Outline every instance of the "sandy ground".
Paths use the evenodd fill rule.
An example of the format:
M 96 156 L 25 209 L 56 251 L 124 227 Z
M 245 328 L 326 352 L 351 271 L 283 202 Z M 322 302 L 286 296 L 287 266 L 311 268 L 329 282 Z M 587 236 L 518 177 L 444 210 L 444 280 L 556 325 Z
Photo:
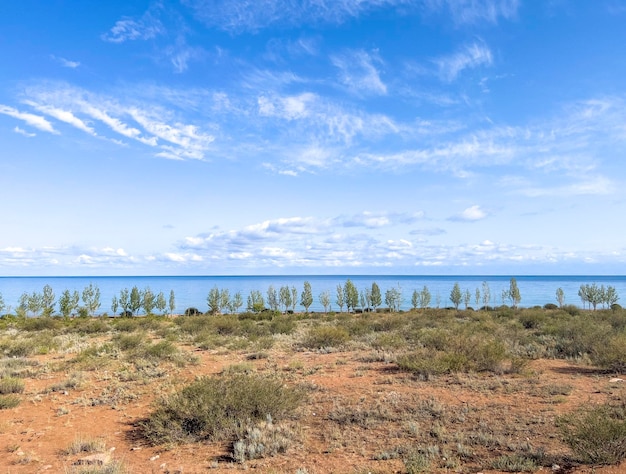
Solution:
M 393 363 L 373 358 L 369 350 L 330 353 L 269 351 L 266 358 L 249 361 L 245 351 L 228 353 L 194 350 L 200 363 L 182 368 L 172 368 L 163 376 L 147 384 L 124 384 L 106 368 L 85 371 L 79 386 L 63 391 L 49 391 L 51 387 L 72 376 L 72 372 L 45 371 L 32 378 L 25 378 L 25 389 L 18 407 L 0 411 L 0 473 L 68 473 L 78 471 L 78 462 L 100 462 L 86 454 L 68 454 L 67 450 L 77 438 L 102 440 L 107 446 L 99 456 L 121 461 L 129 473 L 181 473 L 228 472 L 246 470 L 277 473 L 378 473 L 407 472 L 401 459 L 385 459 L 379 454 L 411 441 L 402 432 L 403 420 L 384 423 L 340 423 L 335 420 L 342 409 L 356 413 L 427 400 L 451 410 L 467 408 L 478 417 L 466 420 L 447 430 L 467 429 L 467 422 L 518 426 L 506 435 L 509 442 L 541 447 L 551 454 L 567 451 L 555 434 L 554 418 L 584 403 L 602 402 L 621 392 L 623 382 L 609 380 L 614 377 L 562 360 L 538 360 L 531 362 L 525 374 L 509 375 L 472 374 L 446 376 L 424 381 L 397 370 Z M 306 383 L 310 388 L 310 398 L 295 422 L 299 428 L 293 446 L 284 454 L 238 465 L 230 457 L 228 444 L 197 444 L 170 448 L 149 446 L 137 436 L 136 423 L 150 412 L 156 398 L 202 375 L 218 374 L 226 368 L 239 363 L 249 364 L 258 372 L 280 372 L 291 383 Z M 555 466 L 539 468 L 539 472 L 562 472 L 612 474 L 626 471 L 624 465 L 608 467 Z M 33 356 L 41 365 L 58 366 L 75 355 Z M 500 472 L 481 469 L 475 464 L 436 472 Z M 566 394 L 552 393 L 549 387 L 569 387 Z M 428 420 L 421 423 L 420 429 L 429 429 Z M 530 428 L 519 428 L 522 419 Z

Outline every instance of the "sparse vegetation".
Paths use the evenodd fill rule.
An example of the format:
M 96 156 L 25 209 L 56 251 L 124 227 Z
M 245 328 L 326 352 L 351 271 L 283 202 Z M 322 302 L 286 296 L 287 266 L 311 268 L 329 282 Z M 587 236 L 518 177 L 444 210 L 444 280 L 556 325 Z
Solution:
M 177 393 L 160 401 L 153 412 L 142 424 L 142 435 L 153 444 L 192 442 L 207 440 L 226 440 L 233 437 L 249 422 L 262 421 L 269 416 L 274 420 L 280 420 L 293 414 L 304 398 L 303 391 L 284 387 L 280 381 L 265 377 L 253 375 L 235 375 L 220 377 L 208 377 L 200 378 Z
M 341 286 L 343 313 L 330 312 L 330 293 L 325 312 L 307 312 L 310 292 L 295 293 L 287 286 L 266 300 L 253 293 L 253 300 L 264 304 L 235 315 L 233 299 L 222 290 L 215 293 L 215 314 L 197 314 L 172 318 L 153 315 L 121 318 L 5 317 L 0 319 L 0 407 L 13 424 L 0 425 L 0 435 L 16 432 L 26 411 L 49 407 L 48 423 L 63 431 L 91 409 L 108 410 L 126 423 L 140 408 L 154 404 L 130 437 L 139 447 L 146 440 L 155 452 L 180 444 L 196 443 L 222 455 L 207 460 L 207 468 L 234 462 L 271 471 L 274 456 L 292 472 L 300 466 L 287 462 L 292 453 L 331 458 L 335 453 L 360 462 L 349 472 L 533 472 L 559 464 L 571 469 L 580 464 L 616 464 L 626 457 L 623 398 L 620 374 L 626 371 L 626 312 L 619 307 L 582 309 L 572 305 L 512 308 L 518 301 L 506 300 L 511 306 L 469 308 L 469 299 L 483 303 L 491 291 L 484 286 L 473 295 L 462 289 L 459 309 L 431 308 L 428 288 L 413 292 L 413 311 L 399 312 L 393 295 L 385 293 L 385 304 L 377 287 L 361 289 L 357 303 L 353 287 Z M 105 436 L 80 437 L 70 446 L 59 447 L 69 458 L 103 451 Z M 13 462 L 31 467 L 42 456 L 29 446 L 12 451 Z M 112 460 L 99 466 L 73 466 L 66 472 L 124 472 L 123 465 Z M 135 312 L 163 312 L 163 302 L 136 307 Z M 593 390 L 580 390 L 582 382 L 595 386 Z M 316 440 L 315 453 L 307 450 L 312 439 Z M 294 301 L 302 306 L 302 312 L 293 312 Z M 543 371 L 547 358 L 550 366 L 558 369 Z M 582 404 L 579 410 L 571 410 L 572 403 Z M 134 293 L 146 296 L 148 289 Z

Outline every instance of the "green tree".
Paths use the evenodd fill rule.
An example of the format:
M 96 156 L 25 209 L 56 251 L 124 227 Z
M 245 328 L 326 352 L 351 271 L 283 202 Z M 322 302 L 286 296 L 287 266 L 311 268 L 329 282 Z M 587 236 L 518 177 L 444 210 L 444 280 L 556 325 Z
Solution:
M 116 295 L 115 294 L 112 298 L 111 309 L 114 316 L 116 315 L 119 308 L 119 303 L 118 299 Z
M 215 285 L 209 292 L 207 298 L 207 302 L 209 309 L 209 313 L 214 315 L 220 313 L 220 293 L 218 288 Z
M 509 298 L 511 302 L 513 308 L 517 308 L 521 301 L 521 295 L 515 278 L 510 278 L 510 287 L 508 293 Z
M 17 310 L 20 317 L 26 317 L 27 314 L 29 310 L 29 305 L 30 295 L 26 292 L 25 292 L 20 295 L 18 302 L 18 306 Z
M 53 290 L 51 286 L 46 284 L 43 288 L 42 299 L 42 305 L 43 315 L 48 317 L 52 315 L 54 311 L 55 301 L 55 295 Z
M 131 308 L 129 291 L 126 287 L 120 291 L 120 296 L 118 300 L 120 307 L 122 310 L 122 315 L 125 317 L 132 314 L 130 308 Z
M 297 290 L 295 286 L 292 286 L 291 289 L 291 309 L 293 313 L 295 313 L 295 309 L 298 301 L 298 297 Z
M 471 301 L 471 294 L 468 288 L 463 293 L 463 301 L 466 311 L 469 307 L 469 305 Z
M 376 310 L 376 308 L 381 306 L 382 304 L 382 297 L 380 289 L 376 282 L 372 282 L 371 293 L 371 305 L 373 309 L 374 313 Z
M 265 308 L 265 302 L 262 295 L 260 291 L 256 290 L 252 290 L 249 295 L 247 299 L 247 307 L 248 311 L 257 313 L 263 311 Z
M 171 315 L 172 315 L 176 307 L 176 303 L 174 290 L 171 290 L 169 296 L 168 306 L 170 314 Z
M 476 309 L 478 309 L 480 304 L 481 299 L 480 290 L 481 289 L 477 288 L 475 290 L 475 301 Z
M 154 294 L 150 288 L 146 287 L 143 292 L 142 305 L 146 315 L 150 315 L 154 309 L 156 305 L 156 298 Z
M 230 293 L 228 289 L 222 289 L 220 292 L 220 311 L 227 310 L 230 308 Z
M 559 287 L 556 291 L 556 299 L 559 305 L 559 307 L 562 307 L 564 303 L 564 291 L 563 289 Z
M 290 288 L 287 286 L 281 286 L 279 293 L 279 301 L 280 305 L 284 308 L 285 315 L 292 304 L 292 297 Z
M 423 309 L 428 307 L 431 301 L 431 294 L 427 286 L 425 285 L 421 291 L 421 308 Z
M 78 308 L 80 297 L 78 291 L 74 291 L 73 293 L 66 289 L 62 293 L 59 299 L 59 308 L 61 313 L 64 318 L 69 318 L 72 313 Z
M 133 315 L 137 315 L 142 305 L 142 294 L 140 290 L 134 285 L 130 293 L 130 310 Z
M 391 288 L 385 291 L 385 302 L 390 310 L 395 312 L 399 311 L 402 303 L 402 293 L 400 287 L 396 288 Z
M 458 307 L 461 302 L 462 298 L 462 295 L 460 287 L 458 283 L 456 281 L 450 294 L 450 299 L 454 306 L 455 310 L 458 310 Z
M 234 295 L 230 302 L 230 306 L 229 304 L 231 314 L 232 313 L 237 313 L 239 310 L 243 305 L 243 300 L 241 292 L 237 291 Z
M 414 290 L 412 294 L 411 302 L 412 304 L 412 308 L 413 310 L 417 310 L 421 305 L 421 294 L 418 290 Z
M 303 287 L 304 286 L 303 290 L 301 294 L 300 304 L 305 308 L 305 312 L 308 313 L 309 309 L 313 302 L 313 298 L 311 285 L 309 281 L 304 281 Z
M 5 303 L 1 293 L 0 294 L 0 316 L 4 315 L 5 307 Z
M 157 296 L 156 301 L 156 307 L 159 312 L 164 316 L 167 308 L 167 302 L 163 292 L 161 291 L 160 291 Z
M 615 304 L 616 304 L 619 299 L 619 296 L 614 286 L 608 286 L 606 292 L 606 302 L 609 308 L 610 308 Z
M 273 285 L 270 285 L 267 291 L 267 303 L 269 307 L 272 311 L 278 311 L 279 307 L 279 303 L 278 294 L 276 290 Z
M 319 296 L 319 300 L 324 309 L 324 312 L 327 313 L 330 307 L 331 303 L 331 299 L 330 292 L 328 290 L 322 291 Z
M 41 312 L 43 303 L 43 295 L 33 290 L 29 297 L 27 306 L 29 310 L 33 316 L 37 316 Z
M 359 303 L 359 296 L 358 291 L 356 287 L 350 279 L 347 280 L 344 286 L 344 299 L 346 307 L 349 313 L 351 309 L 354 310 Z
M 98 309 L 101 305 L 100 300 L 100 290 L 97 285 L 91 283 L 82 291 L 82 300 L 89 315 L 93 316 Z
M 489 305 L 489 304 L 491 297 L 490 289 L 489 285 L 487 281 L 483 281 L 482 284 L 482 299 L 483 305 L 486 309 Z
M 336 288 L 336 303 L 339 307 L 340 313 L 343 312 L 343 307 L 345 303 L 344 291 L 342 286 L 340 283 Z

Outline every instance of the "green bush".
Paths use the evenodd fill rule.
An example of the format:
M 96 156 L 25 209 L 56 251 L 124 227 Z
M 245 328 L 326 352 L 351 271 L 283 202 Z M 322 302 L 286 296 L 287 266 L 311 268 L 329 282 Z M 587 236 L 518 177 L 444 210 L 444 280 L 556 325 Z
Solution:
M 622 334 L 611 336 L 606 340 L 602 341 L 594 346 L 590 354 L 591 362 L 601 368 L 618 373 L 620 373 L 626 370 L 626 334 L 622 333 Z
M 302 391 L 284 386 L 280 381 L 260 376 L 239 374 L 230 376 L 200 378 L 177 393 L 161 401 L 154 412 L 141 423 L 143 437 L 153 444 L 195 442 L 205 440 L 230 440 L 249 423 L 262 421 L 269 416 L 273 419 L 279 420 L 292 414 L 304 399 L 304 395 Z
M 582 462 L 593 464 L 617 464 L 626 458 L 626 407 L 622 405 L 617 406 L 605 404 L 591 407 L 583 407 L 570 414 L 559 417 L 556 422 L 562 438 Z
M 345 329 L 331 326 L 318 326 L 310 329 L 302 344 L 305 348 L 318 349 L 342 346 L 350 339 L 349 333 Z
M 113 340 L 120 350 L 125 351 L 134 350 L 141 346 L 144 342 L 146 338 L 145 334 L 141 333 L 133 333 L 129 334 L 119 334 L 114 337 Z
M 554 310 L 558 309 L 558 306 L 556 304 L 552 303 L 547 303 L 542 307 L 546 310 Z
M 24 389 L 24 383 L 21 379 L 14 377 L 4 377 L 0 379 L 0 394 L 3 395 L 10 394 L 23 393 Z
M 37 331 L 49 329 L 50 330 L 55 330 L 59 328 L 62 324 L 58 318 L 46 317 L 36 317 L 34 318 L 27 318 L 21 321 L 20 327 L 27 331 Z
M 273 318 L 269 324 L 269 329 L 272 334 L 291 334 L 294 330 L 296 326 L 296 323 L 292 317 L 280 315 Z
M 20 399 L 18 396 L 14 395 L 0 395 L 0 410 L 13 408 L 19 405 L 20 403 Z

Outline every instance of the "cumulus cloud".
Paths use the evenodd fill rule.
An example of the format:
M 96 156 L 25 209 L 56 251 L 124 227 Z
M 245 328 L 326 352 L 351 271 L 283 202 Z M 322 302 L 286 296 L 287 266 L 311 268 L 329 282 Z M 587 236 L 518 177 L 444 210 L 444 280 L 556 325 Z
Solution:
M 489 214 L 478 205 L 474 205 L 468 208 L 467 208 L 460 213 L 456 215 L 451 217 L 450 220 L 459 221 L 466 221 L 471 222 L 480 220 L 485 219 Z

